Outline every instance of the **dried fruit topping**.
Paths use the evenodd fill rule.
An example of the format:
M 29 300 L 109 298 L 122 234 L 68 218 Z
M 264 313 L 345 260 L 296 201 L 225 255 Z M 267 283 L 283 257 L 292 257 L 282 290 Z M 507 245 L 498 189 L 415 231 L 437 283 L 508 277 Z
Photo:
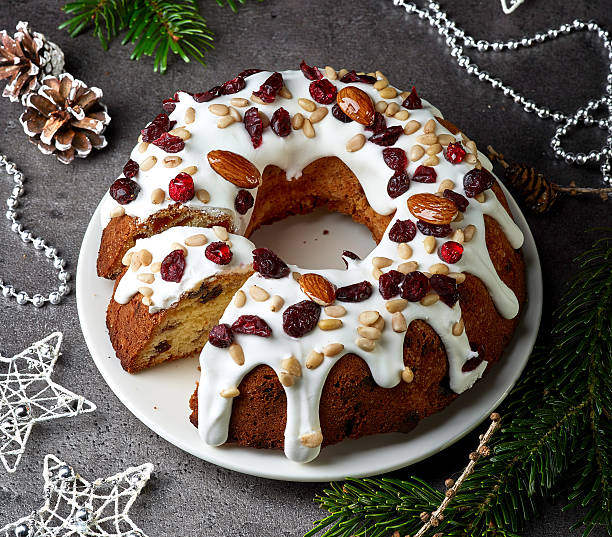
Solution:
M 258 97 L 263 101 L 267 103 L 272 103 L 275 99 L 277 94 L 283 86 L 283 78 L 281 74 L 275 71 L 260 87 L 258 91 L 252 93 L 257 97 Z
M 371 295 L 373 291 L 371 283 L 367 281 L 363 281 L 361 282 L 338 288 L 336 292 L 336 299 L 343 302 L 360 302 L 368 299 Z
M 262 144 L 263 124 L 256 107 L 251 107 L 244 113 L 244 125 L 251 139 L 254 149 L 258 148 Z
M 407 171 L 404 171 L 400 173 L 396 172 L 390 179 L 387 185 L 387 192 L 390 197 L 395 199 L 396 198 L 407 192 L 410 186 L 410 178 Z
M 440 197 L 430 193 L 415 194 L 408 198 L 407 203 L 408 208 L 415 218 L 436 225 L 445 224 L 449 224 L 457 214 L 457 208 L 453 202 L 443 197 Z
M 198 103 L 207 102 L 221 95 L 222 93 L 222 86 L 215 86 L 209 90 L 202 92 L 196 93 L 192 95 L 193 99 Z
M 170 121 L 168 115 L 164 113 L 160 113 L 162 114 L 157 115 L 151 123 L 143 129 L 141 131 L 143 141 L 150 143 L 160 137 L 163 133 L 167 132 L 170 128 Z
M 425 183 L 432 183 L 436 182 L 437 178 L 437 174 L 434 168 L 429 166 L 421 165 L 417 167 L 413 176 L 413 180 L 416 182 Z
M 263 319 L 256 315 L 242 315 L 231 326 L 233 332 L 238 333 L 263 337 L 269 337 L 271 334 L 271 329 L 267 323 Z
M 360 261 L 361 259 L 358 255 L 353 252 L 348 250 L 344 250 L 342 253 L 342 259 L 346 267 L 348 268 L 349 264 L 348 260 L 356 261 Z
M 226 324 L 220 324 L 211 328 L 208 338 L 209 342 L 214 346 L 221 348 L 226 348 L 230 346 L 233 341 L 233 334 L 230 325 Z
M 403 172 L 407 167 L 408 163 L 408 159 L 406 154 L 404 150 L 400 148 L 384 148 L 383 151 L 383 158 L 386 165 L 393 170 L 397 172 Z
M 391 270 L 382 274 L 379 279 L 379 291 L 382 297 L 386 300 L 390 299 L 396 296 L 400 293 L 400 287 L 404 280 L 405 276 L 403 273 L 395 270 Z
M 159 147 L 168 153 L 176 153 L 184 149 L 185 143 L 183 139 L 177 136 L 172 135 L 165 132 L 158 138 L 151 143 Z
M 298 338 L 313 330 L 316 326 L 320 316 L 321 306 L 309 300 L 305 300 L 288 307 L 283 314 L 283 329 L 290 337 Z
M 233 94 L 238 92 L 245 88 L 246 83 L 243 77 L 239 76 L 225 82 L 221 87 L 221 94 L 226 95 Z
M 352 119 L 344 113 L 337 103 L 332 106 L 332 107 L 331 111 L 333 116 L 338 120 L 344 123 L 348 123 L 352 122 Z
M 219 265 L 226 265 L 230 263 L 232 259 L 233 254 L 229 246 L 225 242 L 217 241 L 209 244 L 205 250 L 205 254 L 206 258 L 215 263 Z
M 456 206 L 459 211 L 464 212 L 467 208 L 470 202 L 462 195 L 449 189 L 445 189 L 443 193 L 444 197 L 452 201 Z
M 194 197 L 194 185 L 193 178 L 188 174 L 184 172 L 181 172 L 169 182 L 169 196 L 175 201 L 184 203 L 190 200 Z
M 474 168 L 466 173 L 463 180 L 464 189 L 468 198 L 472 198 L 492 187 L 495 182 L 494 176 L 487 170 L 483 168 L 479 169 Z
M 337 89 L 328 79 L 322 79 L 311 82 L 309 87 L 309 91 L 312 98 L 319 104 L 332 104 L 336 98 L 337 93 Z
M 347 86 L 339 91 L 336 98 L 338 106 L 346 115 L 355 121 L 363 125 L 370 126 L 374 121 L 375 112 L 374 105 L 369 95 L 359 88 L 352 86 Z
M 401 291 L 401 297 L 412 302 L 417 302 L 423 298 L 427 294 L 429 287 L 429 279 L 421 271 L 414 271 L 405 275 Z
M 311 66 L 313 67 L 307 65 L 303 59 L 300 64 L 300 68 L 305 77 L 309 80 L 320 80 L 323 76 L 319 70 L 316 66 Z
M 433 274 L 429 280 L 431 288 L 439 295 L 441 300 L 450 307 L 453 307 L 459 298 L 459 295 L 457 290 L 456 281 L 452 278 L 448 276 L 440 274 Z
M 206 155 L 211 168 L 225 179 L 240 188 L 250 189 L 259 186 L 261 178 L 259 170 L 248 160 L 244 157 L 234 152 L 222 150 L 213 150 Z
M 246 69 L 239 73 L 238 76 L 241 77 L 246 78 L 252 75 L 263 71 L 260 69 Z
M 386 123 L 386 119 L 380 112 L 375 112 L 374 122 L 370 126 L 366 126 L 364 130 L 373 132 L 377 134 L 387 129 Z
M 458 164 L 462 162 L 466 154 L 466 152 L 461 143 L 462 142 L 456 142 L 454 143 L 449 143 L 447 147 L 444 151 L 444 155 L 447 161 L 453 164 Z
M 389 127 L 374 134 L 369 138 L 369 141 L 377 145 L 384 146 L 390 146 L 395 144 L 403 132 L 403 128 L 400 125 L 396 126 Z
M 413 86 L 411 91 L 402 104 L 403 107 L 409 110 L 418 109 L 423 108 L 421 99 L 420 99 L 414 86 Z
M 258 248 L 252 251 L 253 257 L 253 269 L 265 278 L 278 279 L 288 276 L 290 272 L 288 265 L 273 252 L 267 248 Z
M 139 167 L 138 163 L 131 159 L 129 159 L 123 168 L 123 173 L 126 178 L 130 179 L 134 177 L 138 172 L 139 171 Z
M 466 373 L 475 370 L 484 360 L 478 356 L 477 357 L 473 357 L 467 360 L 462 367 L 462 372 Z
M 334 285 L 323 276 L 313 273 L 308 273 L 301 276 L 299 280 L 299 285 L 302 290 L 308 297 L 319 305 L 326 306 L 334 302 L 336 290 Z
M 133 180 L 126 178 L 119 178 L 112 183 L 109 190 L 110 196 L 118 203 L 122 205 L 128 204 L 136 198 L 140 190 L 139 185 Z
M 234 206 L 237 212 L 242 215 L 247 214 L 248 210 L 252 208 L 254 204 L 254 199 L 252 195 L 249 191 L 240 189 L 235 197 Z
M 287 110 L 281 107 L 274 112 L 270 121 L 270 126 L 272 130 L 276 135 L 280 137 L 284 137 L 288 136 L 291 132 L 291 125 L 290 116 Z
M 345 74 L 340 80 L 341 82 L 346 83 L 359 82 L 369 84 L 373 84 L 377 82 L 377 78 L 369 75 L 361 74 L 357 74 L 355 70 L 352 70 Z
M 160 272 L 161 278 L 165 281 L 173 282 L 177 283 L 181 281 L 185 268 L 185 255 L 183 249 L 178 249 L 171 252 L 165 257 L 161 263 Z
M 398 220 L 394 223 L 389 232 L 389 239 L 394 242 L 400 243 L 404 243 L 409 242 L 414 239 L 417 230 L 415 224 L 411 220 L 407 219 L 405 220 Z
M 178 96 L 178 92 L 175 92 L 174 96 L 172 98 L 164 99 L 162 102 L 162 107 L 164 111 L 168 114 L 169 114 L 175 110 L 176 104 L 179 100 Z
M 449 224 L 436 225 L 425 222 L 418 219 L 417 224 L 418 230 L 424 235 L 437 237 L 441 238 L 446 237 L 452 234 L 453 231 Z
M 444 261 L 449 264 L 453 264 L 459 261 L 462 256 L 464 251 L 464 247 L 460 243 L 453 241 L 447 241 L 441 245 L 438 251 L 439 257 Z

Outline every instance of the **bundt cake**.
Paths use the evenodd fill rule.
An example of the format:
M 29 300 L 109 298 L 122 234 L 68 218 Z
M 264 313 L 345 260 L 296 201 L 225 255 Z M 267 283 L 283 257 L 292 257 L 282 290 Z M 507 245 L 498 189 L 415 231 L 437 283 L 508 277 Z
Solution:
M 125 369 L 132 372 L 200 351 L 201 380 L 190 400 L 191 419 L 205 442 L 214 446 L 229 442 L 261 448 L 283 448 L 288 458 L 302 463 L 316 458 L 321 446 L 370 434 L 411 430 L 423 418 L 445 407 L 500 359 L 513 334 L 525 295 L 524 265 L 520 250 L 524 236 L 514 222 L 488 161 L 474 143 L 413 90 L 398 92 L 380 72 L 367 74 L 311 67 L 302 62 L 299 71 L 274 72 L 249 70 L 203 93 L 178 92 L 163 103 L 164 111 L 142 130 L 140 141 L 103 204 L 103 233 L 98 260 L 98 275 L 118 279 L 106 318 L 111 340 Z M 309 212 L 320 205 L 347 214 L 370 229 L 378 245 L 364 260 L 344 251 L 347 270 L 307 270 L 288 264 L 266 248 L 256 248 L 246 238 L 258 227 L 290 215 Z

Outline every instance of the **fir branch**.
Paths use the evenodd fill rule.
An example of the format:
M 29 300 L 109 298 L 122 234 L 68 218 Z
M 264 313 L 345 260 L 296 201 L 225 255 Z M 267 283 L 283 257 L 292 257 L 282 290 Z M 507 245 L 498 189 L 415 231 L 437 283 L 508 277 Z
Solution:
M 59 25 L 59 29 L 67 29 L 71 37 L 76 37 L 92 24 L 94 28 L 93 35 L 99 39 L 104 49 L 108 50 L 108 42 L 127 26 L 129 9 L 128 4 L 129 0 L 78 0 L 66 4 L 62 9 L 73 17 Z

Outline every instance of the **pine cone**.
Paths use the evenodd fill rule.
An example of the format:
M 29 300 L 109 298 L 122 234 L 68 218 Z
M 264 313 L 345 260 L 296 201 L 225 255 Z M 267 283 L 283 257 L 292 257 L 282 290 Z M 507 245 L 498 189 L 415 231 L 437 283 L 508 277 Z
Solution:
M 103 94 L 98 87 L 88 88 L 82 81 L 74 79 L 69 73 L 63 73 L 59 77 L 47 76 L 42 81 L 42 85 L 38 92 L 27 95 L 24 99 L 25 111 L 20 117 L 20 121 L 31 142 L 36 143 L 43 154 L 55 154 L 59 161 L 65 164 L 71 163 L 75 156 L 86 158 L 93 148 L 100 149 L 108 144 L 103 134 L 110 120 L 106 107 L 100 100 Z
M 3 91 L 2 95 L 16 102 L 20 97 L 37 90 L 43 77 L 47 75 L 57 76 L 63 71 L 64 63 L 64 56 L 60 48 L 55 44 L 46 40 L 45 36 L 37 32 L 31 32 L 27 22 L 22 21 L 17 24 L 16 31 L 12 39 L 5 30 L 0 31 L 0 78 L 9 80 Z

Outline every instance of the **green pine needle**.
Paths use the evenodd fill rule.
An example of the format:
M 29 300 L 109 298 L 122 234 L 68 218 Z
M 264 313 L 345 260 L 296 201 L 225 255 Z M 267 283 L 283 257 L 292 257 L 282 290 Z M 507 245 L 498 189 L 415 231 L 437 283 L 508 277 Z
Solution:
M 539 348 L 534 351 L 527 368 L 502 409 L 506 424 L 491 441 L 492 456 L 476 466 L 444 513 L 443 534 L 448 537 L 471 536 L 518 537 L 527 522 L 537 514 L 539 502 L 564 488 L 569 499 L 565 509 L 584 508 L 586 513 L 572 528 L 582 527 L 585 537 L 600 525 L 612 535 L 612 347 L 612 230 L 600 230 L 604 237 L 578 258 L 578 271 L 570 283 L 557 314 L 558 320 L 553 333 L 555 340 L 549 351 Z M 396 529 L 402 534 L 414 532 L 422 525 L 418 513 L 435 511 L 444 496 L 425 482 L 413 477 L 407 480 L 371 479 L 348 480 L 344 486 L 334 484 L 315 500 L 331 514 L 317 523 L 305 536 L 348 537 L 353 535 L 373 537 L 390 536 Z

